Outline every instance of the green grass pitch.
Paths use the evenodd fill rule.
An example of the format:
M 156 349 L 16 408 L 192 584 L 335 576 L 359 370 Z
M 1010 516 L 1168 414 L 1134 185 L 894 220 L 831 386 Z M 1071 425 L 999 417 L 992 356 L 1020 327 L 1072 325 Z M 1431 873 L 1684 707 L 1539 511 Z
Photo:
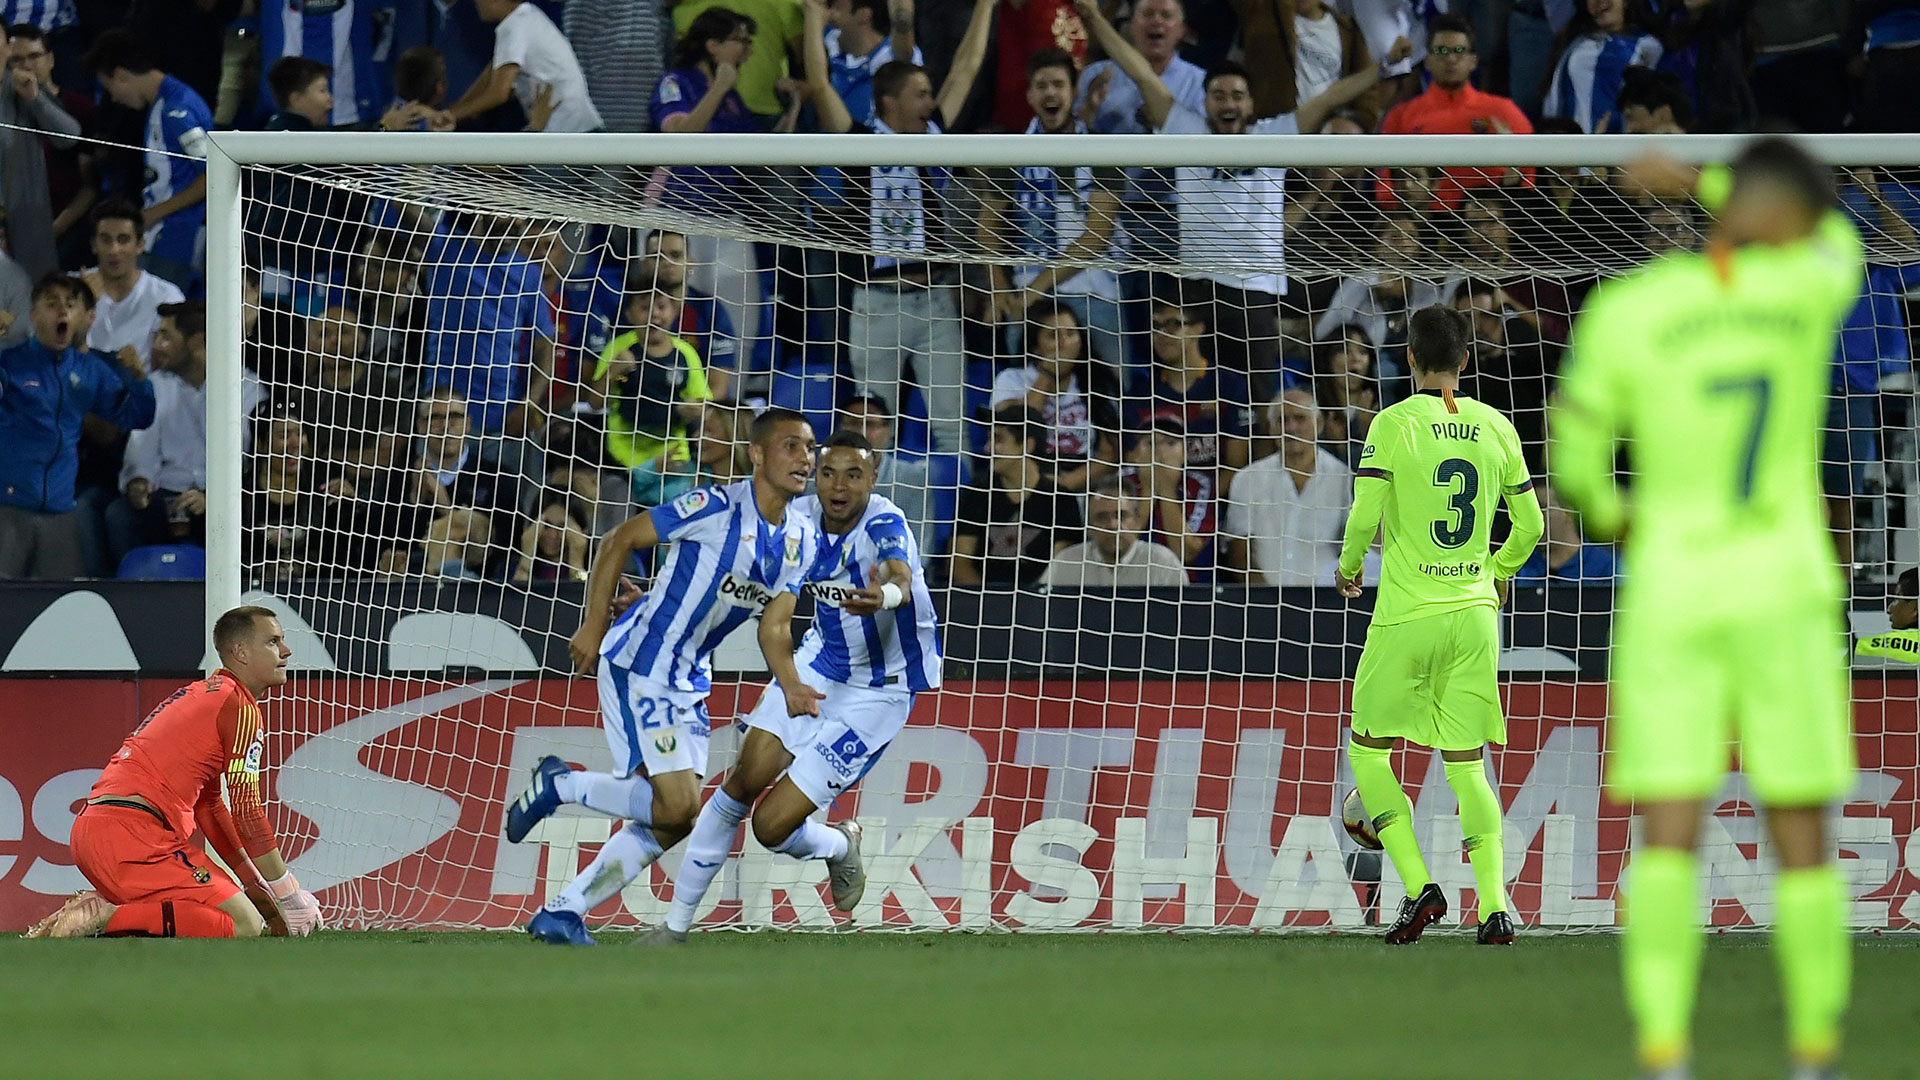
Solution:
M 605 934 L 596 950 L 539 947 L 517 934 L 329 933 L 301 941 L 0 941 L 0 1077 L 126 1078 L 556 1077 L 983 1078 L 992 1077 L 1125 1078 L 1623 1078 L 1633 1072 L 1617 978 L 1617 939 L 1524 937 L 1512 950 L 1479 949 L 1462 936 L 1431 936 L 1414 948 L 1390 950 L 1368 936 L 974 936 L 705 934 L 680 950 L 639 949 L 623 934 Z M 1761 937 L 1716 938 L 1708 954 L 1699 1025 L 1699 1080 L 1782 1076 L 1773 960 Z M 1920 940 L 1859 938 L 1848 1059 L 1853 1080 L 1920 1076 Z

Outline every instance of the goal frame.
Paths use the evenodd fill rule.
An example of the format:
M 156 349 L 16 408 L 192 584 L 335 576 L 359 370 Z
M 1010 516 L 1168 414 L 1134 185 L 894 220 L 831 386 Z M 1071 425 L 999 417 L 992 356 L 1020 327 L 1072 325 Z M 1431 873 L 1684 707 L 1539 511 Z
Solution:
M 1727 160 L 1753 135 L 1377 135 L 1362 137 L 1338 135 L 1082 135 L 1056 143 L 1016 134 L 946 136 L 898 135 L 881 140 L 864 135 L 786 134 L 675 134 L 228 132 L 210 134 L 207 162 L 207 257 L 208 417 L 205 605 L 208 626 L 242 596 L 242 435 L 243 173 L 245 166 L 307 165 L 594 166 L 894 166 L 1000 168 L 1042 164 L 1100 167 L 1468 167 L 1527 166 L 1564 168 L 1620 165 L 1655 150 L 1690 165 Z M 1920 139 L 1898 134 L 1804 135 L 1805 143 L 1829 165 L 1920 166 Z M 1044 151 L 1054 144 L 1072 151 L 1049 163 Z

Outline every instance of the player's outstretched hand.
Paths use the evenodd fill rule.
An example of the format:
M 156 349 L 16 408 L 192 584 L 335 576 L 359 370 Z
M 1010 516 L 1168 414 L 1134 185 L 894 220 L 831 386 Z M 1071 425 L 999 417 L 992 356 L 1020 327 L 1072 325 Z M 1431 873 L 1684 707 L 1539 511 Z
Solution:
M 1361 578 L 1364 572 L 1360 572 L 1350 579 L 1336 569 L 1335 576 L 1335 583 L 1341 595 L 1346 598 L 1354 599 L 1361 597 Z
M 589 677 L 595 673 L 601 641 L 605 630 L 590 623 L 581 627 L 571 638 L 569 644 L 570 655 L 577 673 Z
M 884 598 L 879 586 L 869 585 L 853 591 L 842 600 L 841 607 L 850 614 L 863 617 L 875 614 L 882 609 Z
M 262 916 L 268 936 L 283 937 L 289 936 L 290 932 L 287 920 L 279 904 L 264 886 L 258 883 L 247 885 L 244 894 Z
M 640 584 L 623 575 L 618 581 L 611 607 L 612 616 L 616 619 L 642 598 L 644 591 Z
M 796 682 L 789 686 L 783 686 L 789 717 L 796 717 L 802 715 L 819 716 L 819 702 L 824 698 L 823 694 L 814 688 L 803 683 Z

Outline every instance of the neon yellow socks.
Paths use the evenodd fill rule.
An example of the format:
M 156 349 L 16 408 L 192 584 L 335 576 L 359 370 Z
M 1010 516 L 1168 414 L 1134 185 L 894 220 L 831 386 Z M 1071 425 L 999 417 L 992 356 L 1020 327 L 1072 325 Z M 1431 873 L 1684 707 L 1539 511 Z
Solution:
M 1408 894 L 1415 895 L 1432 881 L 1413 830 L 1411 802 L 1392 771 L 1390 749 L 1369 747 L 1350 741 L 1348 751 L 1356 786 L 1381 842 Z
M 1699 921 L 1699 887 L 1695 854 L 1673 848 L 1651 847 L 1635 852 L 1627 872 L 1627 918 L 1622 943 L 1623 978 L 1628 1007 L 1636 1026 L 1641 1064 L 1652 1071 L 1685 1061 L 1689 1052 L 1689 1036 L 1705 937 Z
M 1488 780 L 1482 758 L 1468 761 L 1448 761 L 1444 763 L 1445 776 L 1458 801 L 1465 846 L 1475 877 L 1479 919 L 1483 921 L 1494 913 L 1508 910 L 1504 878 L 1504 838 L 1499 801 Z
M 1846 909 L 1846 888 L 1838 867 L 1831 864 L 1811 868 L 1781 871 L 1776 879 L 1773 939 L 1787 1020 L 1789 1049 L 1797 1063 L 1823 1066 L 1837 1055 L 1840 1037 L 1840 1019 L 1848 1003 L 1851 974 L 1851 954 Z

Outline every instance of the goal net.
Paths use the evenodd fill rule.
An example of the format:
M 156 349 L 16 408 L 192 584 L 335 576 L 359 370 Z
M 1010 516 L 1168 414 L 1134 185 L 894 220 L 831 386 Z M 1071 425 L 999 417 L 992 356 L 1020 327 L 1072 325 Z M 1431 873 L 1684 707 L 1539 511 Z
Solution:
M 283 612 L 297 675 L 269 704 L 271 784 L 292 863 L 341 927 L 516 927 L 574 876 L 617 823 L 568 807 L 516 846 L 503 840 L 503 813 L 543 754 L 608 769 L 593 681 L 571 678 L 568 654 L 597 537 L 642 509 L 747 473 L 746 424 L 768 405 L 801 411 L 819 437 L 852 428 L 881 447 L 880 489 L 910 520 L 939 612 L 945 677 L 867 776 L 826 813 L 863 821 L 870 884 L 850 923 L 865 930 L 1346 930 L 1385 920 L 1404 893 L 1390 865 L 1343 830 L 1345 710 L 1371 604 L 1330 588 L 1360 446 L 1376 411 L 1412 392 L 1405 346 L 1409 313 L 1439 303 L 1468 314 L 1474 340 L 1466 390 L 1514 418 L 1547 512 L 1547 533 L 1500 619 L 1508 743 L 1488 754 L 1505 813 L 1506 889 L 1523 924 L 1552 931 L 1615 926 L 1631 816 L 1602 790 L 1608 643 L 1621 555 L 1587 538 L 1546 484 L 1545 408 L 1582 302 L 1596 283 L 1705 237 L 1703 210 L 1622 190 L 1615 168 L 1644 142 L 1624 138 L 819 137 L 218 135 L 210 165 L 212 406 L 209 612 L 247 598 Z M 1886 630 L 1899 571 L 1919 561 L 1907 290 L 1920 263 L 1911 149 L 1827 142 L 1874 263 L 1839 351 L 1824 473 L 1858 636 Z M 1853 670 L 1862 781 L 1833 821 L 1860 928 L 1920 925 L 1912 665 L 1866 657 Z M 823 867 L 772 856 L 746 835 L 708 897 L 702 927 L 827 928 Z M 1702 838 L 1715 926 L 1766 924 L 1768 842 L 1738 773 L 1720 790 Z M 1462 922 L 1476 907 L 1455 801 L 1436 754 L 1396 752 L 1430 869 Z M 740 719 L 768 680 L 749 623 L 716 652 L 710 790 L 738 752 Z M 623 928 L 661 919 L 679 857 L 674 851 L 588 921 Z M 1727 156 L 1731 140 L 1668 143 L 1695 161 Z

